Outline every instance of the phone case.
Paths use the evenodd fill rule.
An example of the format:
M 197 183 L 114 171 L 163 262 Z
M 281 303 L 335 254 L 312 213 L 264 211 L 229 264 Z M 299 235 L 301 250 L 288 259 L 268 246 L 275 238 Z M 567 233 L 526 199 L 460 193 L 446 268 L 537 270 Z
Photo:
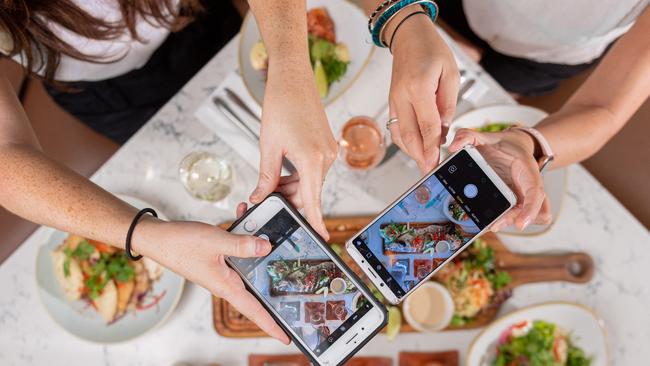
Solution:
M 350 352 L 337 366 L 343 365 L 347 361 L 355 354 L 369 341 L 373 338 L 386 326 L 388 319 L 387 309 L 374 296 L 371 291 L 365 284 L 340 258 L 330 247 L 325 241 L 307 222 L 303 217 L 281 194 L 275 192 L 270 195 L 280 199 L 291 211 L 298 219 L 301 225 L 317 238 L 321 247 L 327 254 L 331 256 L 337 265 L 345 269 L 347 274 L 357 283 L 359 288 L 363 290 L 370 298 L 373 303 L 381 310 L 384 315 L 384 320 L 381 325 L 368 337 Z M 270 308 L 250 287 L 246 281 L 243 281 L 247 290 L 259 301 L 285 333 L 309 360 L 314 365 L 320 366 L 321 364 L 311 354 L 292 334 L 287 328 L 283 322 Z M 262 202 L 251 207 L 226 230 L 230 231 L 238 225 L 252 212 L 262 203 Z M 228 266 L 231 266 L 227 260 Z

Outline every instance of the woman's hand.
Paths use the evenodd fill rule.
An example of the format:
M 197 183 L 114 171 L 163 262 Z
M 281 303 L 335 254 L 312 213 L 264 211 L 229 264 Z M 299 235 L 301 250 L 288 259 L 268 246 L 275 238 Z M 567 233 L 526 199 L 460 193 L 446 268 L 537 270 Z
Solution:
M 263 331 L 285 344 L 289 343 L 288 337 L 254 296 L 245 289 L 243 282 L 236 272 L 225 263 L 225 256 L 248 258 L 266 256 L 271 250 L 271 245 L 268 241 L 252 236 L 232 234 L 212 225 L 196 222 L 166 222 L 148 217 L 138 224 L 134 237 L 134 250 L 152 259 L 183 277 L 205 288 L 215 295 L 226 300 L 246 317 L 257 324 Z M 237 217 L 241 216 L 246 211 L 246 205 L 242 203 L 237 207 Z
M 452 53 L 438 33 L 430 19 L 425 14 L 416 14 L 407 19 L 393 36 L 394 29 L 387 29 L 387 37 L 392 37 L 393 66 L 390 93 L 390 117 L 397 117 L 399 122 L 391 124 L 390 131 L 394 143 L 415 160 L 422 172 L 428 172 L 439 164 L 439 146 L 454 115 L 459 85 L 459 72 Z M 400 22 L 393 20 L 389 26 L 394 27 Z
M 497 231 L 514 223 L 518 229 L 522 230 L 531 223 L 544 224 L 549 224 L 551 220 L 550 206 L 544 190 L 543 181 L 536 161 L 533 156 L 534 142 L 531 136 L 522 131 L 510 130 L 502 132 L 479 132 L 469 129 L 462 129 L 457 131 L 454 139 L 449 148 L 450 153 L 456 152 L 466 145 L 475 145 L 486 160 L 497 173 L 515 192 L 518 202 L 514 208 L 507 213 L 491 227 L 491 231 Z
M 323 221 L 320 208 L 322 185 L 329 169 L 336 157 L 338 146 L 333 136 L 319 95 L 316 89 L 313 74 L 307 58 L 306 63 L 300 67 L 289 68 L 271 64 L 268 77 L 264 100 L 260 144 L 261 156 L 259 182 L 249 201 L 257 204 L 272 192 L 277 190 L 290 200 L 296 207 L 304 207 L 307 220 L 322 237 L 329 238 Z M 281 177 L 282 160 L 285 156 L 297 170 L 291 176 Z

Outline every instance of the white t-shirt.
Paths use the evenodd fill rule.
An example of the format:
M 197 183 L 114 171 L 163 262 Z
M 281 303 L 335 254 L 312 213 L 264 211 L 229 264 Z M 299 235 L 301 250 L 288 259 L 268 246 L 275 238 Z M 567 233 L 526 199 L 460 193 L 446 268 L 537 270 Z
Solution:
M 170 33 L 169 29 L 158 24 L 152 19 L 138 19 L 136 26 L 137 33 L 142 42 L 134 40 L 126 29 L 123 35 L 116 39 L 110 40 L 96 40 L 83 37 L 56 24 L 51 24 L 50 27 L 57 36 L 84 54 L 102 57 L 109 61 L 114 60 L 116 62 L 102 63 L 96 63 L 75 59 L 62 54 L 55 78 L 60 81 L 91 81 L 107 79 L 121 75 L 144 66 L 154 52 L 164 41 Z M 81 8 L 97 18 L 109 21 L 117 21 L 121 19 L 122 15 L 117 1 L 95 0 L 75 0 L 76 4 Z M 0 50 L 9 48 L 11 39 L 0 33 Z M 16 55 L 13 59 L 20 63 L 20 56 Z
M 545 0 L 463 0 L 463 5 L 469 25 L 475 33 L 497 51 L 506 55 L 528 59 L 539 62 L 575 65 L 589 62 L 601 56 L 608 45 L 630 29 L 637 17 L 650 5 L 650 0 L 567 0 L 563 1 Z

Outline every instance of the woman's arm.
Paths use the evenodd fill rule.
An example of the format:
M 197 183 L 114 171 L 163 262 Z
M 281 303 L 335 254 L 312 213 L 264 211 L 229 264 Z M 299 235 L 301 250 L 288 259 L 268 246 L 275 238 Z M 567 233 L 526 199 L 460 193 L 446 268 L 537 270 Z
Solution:
M 416 161 L 422 172 L 427 172 L 439 164 L 439 147 L 454 116 L 459 85 L 459 72 L 451 51 L 436 29 L 432 21 L 424 14 L 410 15 L 423 10 L 418 6 L 410 6 L 397 14 L 386 26 L 385 37 L 386 43 L 392 40 L 391 47 L 393 58 L 392 75 L 389 99 L 390 117 L 398 117 L 398 122 L 390 125 L 391 137 L 394 143 Z M 371 14 L 383 0 L 363 0 L 363 6 L 367 14 Z M 404 20 L 403 25 L 397 27 Z
M 81 176 L 47 158 L 42 152 L 21 105 L 4 75 L 0 75 L 0 206 L 28 220 L 109 244 L 124 249 L 126 233 L 137 210 Z M 269 334 L 285 343 L 289 341 L 286 335 L 252 295 L 245 289 L 241 280 L 234 271 L 224 264 L 224 256 L 252 257 L 265 255 L 270 252 L 271 246 L 267 241 L 249 236 L 234 235 L 207 224 L 195 222 L 164 222 L 147 215 L 138 225 L 133 238 L 133 249 L 225 299 L 256 323 Z M 238 215 L 243 214 L 244 207 L 239 206 Z
M 0 205 L 17 215 L 34 222 L 54 227 L 118 246 L 123 245 L 125 234 L 136 211 L 134 208 L 124 203 L 89 181 L 46 157 L 41 151 L 39 144 L 24 112 L 7 79 L 3 77 L 0 81 L 0 169 Z
M 620 130 L 650 94 L 650 7 L 644 11 L 630 30 L 618 40 L 587 80 L 574 94 L 559 111 L 553 114 L 536 126 L 548 140 L 557 156 L 552 166 L 558 167 L 581 161 L 594 154 Z
M 336 157 L 338 147 L 331 131 L 315 82 L 308 49 L 306 5 L 304 0 L 283 1 L 277 0 L 249 0 L 251 9 L 254 14 L 268 53 L 269 63 L 263 107 L 260 143 L 261 156 L 259 182 L 250 199 L 254 203 L 258 203 L 274 190 L 278 190 L 286 196 L 297 206 L 304 207 L 306 216 L 311 225 L 324 237 L 328 237 L 322 218 L 321 209 L 321 194 L 323 182 L 331 165 Z M 297 172 L 288 177 L 280 177 L 283 157 L 286 156 L 296 168 Z
M 601 148 L 615 133 L 619 131 L 650 94 L 650 11 L 649 7 L 637 20 L 636 24 L 619 40 L 588 79 L 558 112 L 554 113 L 536 126 L 548 140 L 556 156 L 552 167 L 561 167 L 586 159 Z M 545 223 L 550 221 L 550 208 L 544 192 L 543 182 L 534 157 L 536 145 L 531 136 L 524 132 L 513 130 L 497 133 L 481 133 L 466 128 L 458 131 L 449 149 L 453 153 L 468 144 L 477 146 L 500 175 L 511 183 L 518 197 L 518 205 L 501 219 L 494 227 L 494 231 L 514 223 L 521 229 L 532 222 Z

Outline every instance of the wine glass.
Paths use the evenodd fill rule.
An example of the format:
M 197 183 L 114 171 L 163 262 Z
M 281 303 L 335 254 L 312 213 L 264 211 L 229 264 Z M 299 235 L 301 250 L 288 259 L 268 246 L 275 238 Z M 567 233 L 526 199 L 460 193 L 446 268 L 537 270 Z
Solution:
M 195 198 L 212 202 L 218 202 L 228 196 L 232 188 L 234 176 L 234 172 L 231 165 L 227 160 L 209 152 L 199 151 L 191 153 L 184 157 L 180 164 L 179 171 L 179 177 L 187 191 Z
M 342 128 L 339 143 L 341 148 L 339 156 L 346 165 L 351 168 L 357 170 L 368 170 L 378 165 L 382 160 L 385 154 L 386 149 L 385 136 L 381 128 L 374 120 L 369 117 L 363 116 L 358 116 L 352 118 L 345 123 Z

